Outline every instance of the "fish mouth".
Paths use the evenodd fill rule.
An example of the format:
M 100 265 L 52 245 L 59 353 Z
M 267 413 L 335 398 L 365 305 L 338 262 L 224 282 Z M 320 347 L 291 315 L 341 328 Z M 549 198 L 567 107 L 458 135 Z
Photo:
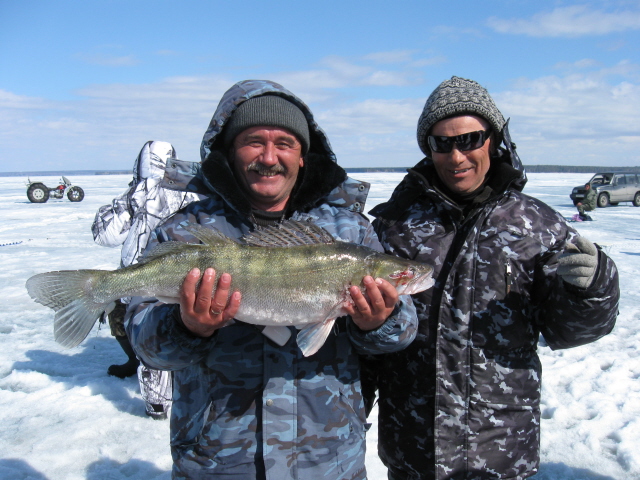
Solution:
M 409 282 L 407 284 L 401 285 L 397 288 L 398 294 L 403 295 L 410 295 L 418 293 L 428 289 L 435 283 L 433 278 L 431 272 L 427 272 L 429 273 L 420 274 L 415 277 Z

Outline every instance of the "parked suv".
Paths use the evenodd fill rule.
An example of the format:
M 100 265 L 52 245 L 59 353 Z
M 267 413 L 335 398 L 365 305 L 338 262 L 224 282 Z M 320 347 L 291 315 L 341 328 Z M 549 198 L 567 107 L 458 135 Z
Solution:
M 633 206 L 640 206 L 640 174 L 630 173 L 604 172 L 606 173 L 596 173 L 588 182 L 595 191 L 597 195 L 597 206 L 602 208 L 611 205 L 616 205 L 620 202 L 633 202 Z M 575 205 L 585 197 L 586 191 L 584 185 L 573 188 L 570 197 Z

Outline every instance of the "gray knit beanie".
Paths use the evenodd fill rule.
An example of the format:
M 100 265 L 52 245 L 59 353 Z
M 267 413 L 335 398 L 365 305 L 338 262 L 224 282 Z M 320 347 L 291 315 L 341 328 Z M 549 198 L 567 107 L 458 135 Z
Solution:
M 420 149 L 427 155 L 431 154 L 427 141 L 427 136 L 434 124 L 443 119 L 453 116 L 465 114 L 475 114 L 487 120 L 499 139 L 505 122 L 504 118 L 486 89 L 474 81 L 454 76 L 449 80 L 444 81 L 432 92 L 427 101 L 418 122 L 417 137 Z
M 225 148 L 229 147 L 237 135 L 248 128 L 256 126 L 268 126 L 284 128 L 294 134 L 301 143 L 303 155 L 307 153 L 310 143 L 309 125 L 303 112 L 296 105 L 282 97 L 275 95 L 265 95 L 251 98 L 242 103 L 234 112 L 224 130 L 224 142 Z

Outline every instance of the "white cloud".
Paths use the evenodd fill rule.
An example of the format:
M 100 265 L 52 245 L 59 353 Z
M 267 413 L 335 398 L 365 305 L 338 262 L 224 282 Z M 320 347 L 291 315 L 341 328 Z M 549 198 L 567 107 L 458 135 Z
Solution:
M 576 5 L 574 6 L 560 7 L 550 12 L 533 15 L 530 19 L 503 19 L 496 17 L 491 17 L 486 21 L 489 27 L 500 33 L 527 35 L 535 37 L 577 37 L 591 35 L 603 35 L 618 32 L 640 29 L 640 10 L 633 10 L 610 12 L 606 12 L 602 10 L 594 10 L 586 5 Z
M 496 102 L 506 116 L 511 116 L 512 137 L 518 145 L 525 164 L 629 165 L 637 164 L 640 159 L 640 139 L 637 126 L 640 122 L 640 83 L 636 80 L 611 81 L 611 77 L 617 77 L 618 72 L 633 70 L 628 63 L 588 73 L 576 72 L 562 76 L 551 76 L 534 79 L 520 79 L 511 90 L 494 94 Z
M 139 85 L 124 84 L 92 85 L 75 92 L 77 99 L 57 102 L 22 96 L 0 89 L 0 143 L 3 147 L 0 170 L 23 169 L 20 162 L 37 166 L 44 149 L 48 161 L 55 161 L 69 169 L 106 168 L 127 170 L 142 144 L 151 139 L 173 142 L 181 159 L 199 161 L 199 146 L 202 136 L 223 93 L 238 79 L 214 75 L 168 78 L 158 82 Z M 508 90 L 491 92 L 505 116 L 510 117 L 512 134 L 525 164 L 630 165 L 639 163 L 640 140 L 637 127 L 640 123 L 640 65 L 627 61 L 605 67 L 586 58 L 571 64 L 563 64 L 557 74 L 539 78 L 524 78 L 513 82 Z M 287 72 L 263 75 L 284 85 L 309 104 L 320 126 L 326 131 L 342 166 L 411 166 L 421 158 L 415 137 L 417 121 L 429 91 L 424 91 L 420 97 L 408 96 L 407 89 L 394 87 L 405 82 L 419 82 L 421 78 L 409 67 L 405 70 L 378 70 L 361 59 L 353 62 L 332 57 L 319 68 L 307 71 Z M 387 71 L 398 76 L 385 77 Z
M 363 58 L 366 60 L 370 60 L 376 63 L 388 64 L 397 63 L 407 63 L 413 60 L 413 56 L 418 52 L 414 50 L 398 50 L 396 51 L 378 52 L 366 55 Z
M 411 99 L 407 100 L 392 100 L 371 99 L 342 106 L 338 106 L 326 108 L 317 113 L 318 121 L 328 131 L 334 131 L 336 135 L 350 136 L 355 135 L 389 135 L 416 128 L 416 123 L 424 104 L 422 100 Z
M 19 95 L 0 89 L 0 108 L 15 109 L 43 109 L 52 107 L 52 103 L 43 99 Z
M 382 87 L 387 86 L 404 86 L 413 83 L 406 72 L 382 71 L 375 71 L 361 81 L 364 85 L 380 86 Z
M 135 55 L 128 55 L 122 56 L 110 55 L 95 53 L 97 54 L 78 54 L 76 57 L 88 64 L 111 67 L 118 67 L 133 66 L 139 64 L 139 61 Z

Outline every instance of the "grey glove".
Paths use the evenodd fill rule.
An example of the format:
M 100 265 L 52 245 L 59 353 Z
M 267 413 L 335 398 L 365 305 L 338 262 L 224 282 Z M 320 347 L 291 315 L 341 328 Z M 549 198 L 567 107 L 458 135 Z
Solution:
M 564 281 L 580 288 L 585 289 L 591 286 L 598 264 L 598 251 L 595 245 L 585 238 L 579 236 L 574 239 L 574 244 L 567 244 L 565 252 L 560 255 L 558 262 L 557 273 Z

